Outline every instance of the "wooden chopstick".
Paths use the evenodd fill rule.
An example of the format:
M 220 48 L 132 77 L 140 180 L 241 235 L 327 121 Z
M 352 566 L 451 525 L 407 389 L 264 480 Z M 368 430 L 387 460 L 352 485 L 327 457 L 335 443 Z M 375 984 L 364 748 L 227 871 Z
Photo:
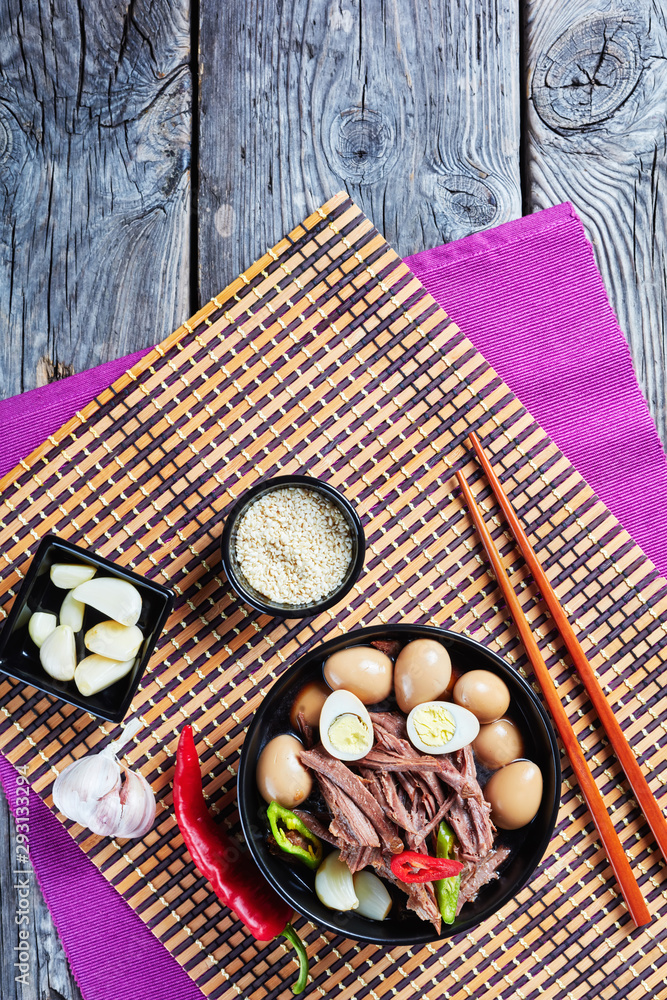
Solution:
M 485 522 L 463 473 L 457 472 L 457 478 L 472 518 L 485 549 L 549 708 L 596 826 L 631 916 L 638 927 L 649 923 L 651 918 L 646 904 L 600 793 L 561 701 L 542 655 Z
M 519 520 L 476 435 L 471 432 L 469 439 L 534 579 L 545 601 L 612 746 L 629 782 L 663 856 L 667 861 L 667 822 L 632 751 L 581 645 L 531 545 Z

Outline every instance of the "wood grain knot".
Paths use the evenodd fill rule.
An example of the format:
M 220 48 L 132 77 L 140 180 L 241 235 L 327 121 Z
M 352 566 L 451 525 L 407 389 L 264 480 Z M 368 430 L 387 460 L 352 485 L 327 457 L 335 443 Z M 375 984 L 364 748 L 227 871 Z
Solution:
M 13 149 L 14 143 L 13 134 L 11 126 L 7 116 L 0 106 L 0 164 L 4 164 L 10 157 Z
M 43 386 L 68 377 L 74 374 L 74 366 L 57 360 L 55 361 L 45 354 L 37 361 L 36 380 L 36 386 Z
M 3 184 L 6 189 L 13 187 L 8 178 L 12 175 L 16 184 L 20 179 L 20 173 L 30 155 L 30 145 L 27 139 L 26 134 L 19 121 L 19 113 L 14 105 L 0 98 L 0 164 L 3 168 Z M 33 139 L 37 142 L 41 141 L 42 135 L 40 130 L 26 123 L 26 128 L 30 129 Z
M 595 15 L 581 20 L 564 32 L 536 62 L 532 87 L 532 98 L 536 111 L 547 126 L 554 130 L 582 130 L 605 122 L 620 108 L 635 90 L 642 73 L 641 38 L 627 19 Z
M 499 212 L 498 200 L 492 189 L 481 180 L 464 174 L 451 174 L 439 181 L 438 190 L 446 215 L 465 224 L 466 230 L 470 231 L 488 226 L 493 223 Z
M 355 183 L 369 184 L 377 181 L 387 170 L 394 158 L 396 143 L 396 130 L 386 113 L 365 108 L 353 107 L 342 111 L 334 117 L 331 126 L 330 145 L 333 169 L 342 177 L 347 177 Z

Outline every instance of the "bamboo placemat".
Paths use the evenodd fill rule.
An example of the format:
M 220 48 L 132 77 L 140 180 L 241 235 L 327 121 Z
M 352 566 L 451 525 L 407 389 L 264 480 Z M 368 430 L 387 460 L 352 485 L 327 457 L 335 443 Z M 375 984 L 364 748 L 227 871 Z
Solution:
M 634 930 L 566 761 L 559 823 L 549 851 L 530 884 L 495 917 L 467 935 L 419 949 L 368 947 L 297 922 L 309 945 L 315 992 L 345 998 L 552 998 L 659 996 L 667 967 L 664 866 L 547 615 L 463 443 L 469 428 L 477 429 L 525 522 L 656 792 L 665 784 L 667 700 L 660 684 L 667 633 L 667 584 L 504 384 L 346 196 L 338 194 L 3 479 L 0 512 L 0 598 L 4 617 L 40 537 L 53 530 L 175 589 L 177 603 L 133 706 L 148 726 L 130 753 L 159 796 L 156 828 L 141 842 L 116 843 L 69 824 L 70 834 L 206 993 L 213 998 L 291 996 L 284 980 L 295 968 L 283 944 L 258 946 L 217 902 L 189 861 L 173 819 L 170 783 L 178 731 L 187 719 L 195 725 L 210 803 L 235 827 L 235 776 L 246 724 L 271 682 L 312 643 L 362 625 L 400 620 L 444 624 L 480 639 L 523 670 L 524 656 L 453 483 L 452 471 L 461 466 L 472 479 L 609 807 L 655 918 L 645 931 Z M 245 489 L 266 476 L 303 471 L 327 479 L 357 503 L 368 537 L 367 566 L 348 603 L 307 622 L 273 620 L 241 606 L 220 574 L 219 539 L 225 511 Z M 54 775 L 66 762 L 107 739 L 112 727 L 6 678 L 0 685 L 0 746 L 14 763 L 28 766 L 34 787 L 48 802 Z

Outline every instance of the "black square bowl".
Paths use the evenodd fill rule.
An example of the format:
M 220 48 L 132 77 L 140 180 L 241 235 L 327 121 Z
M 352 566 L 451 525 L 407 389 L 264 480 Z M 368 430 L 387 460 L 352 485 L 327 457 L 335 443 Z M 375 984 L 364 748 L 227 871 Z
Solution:
M 173 595 L 170 590 L 83 548 L 51 534 L 43 538 L 31 563 L 8 618 L 0 634 L 0 671 L 37 689 L 83 709 L 96 717 L 119 724 L 125 716 L 173 605 Z M 142 610 L 137 624 L 145 637 L 131 672 L 100 693 L 87 697 L 82 696 L 73 681 L 66 682 L 53 679 L 41 666 L 38 649 L 28 634 L 28 619 L 37 611 L 58 615 L 66 590 L 55 586 L 50 579 L 50 567 L 57 562 L 75 562 L 95 568 L 101 575 L 113 576 L 133 584 L 142 595 Z M 76 636 L 78 661 L 88 654 L 83 644 L 83 633 L 108 617 L 93 608 L 85 606 L 83 628 Z

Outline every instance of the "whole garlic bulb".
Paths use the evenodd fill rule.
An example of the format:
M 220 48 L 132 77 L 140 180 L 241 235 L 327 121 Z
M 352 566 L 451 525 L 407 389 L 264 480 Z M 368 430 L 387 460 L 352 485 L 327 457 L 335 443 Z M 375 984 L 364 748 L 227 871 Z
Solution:
M 68 818 L 90 829 L 93 833 L 103 836 L 130 838 L 143 837 L 152 827 L 155 819 L 156 805 L 154 794 L 149 784 L 140 773 L 131 770 L 118 760 L 119 751 L 142 727 L 141 720 L 135 719 L 126 726 L 120 737 L 98 753 L 91 753 L 75 761 L 58 774 L 53 787 L 53 799 L 55 807 Z

